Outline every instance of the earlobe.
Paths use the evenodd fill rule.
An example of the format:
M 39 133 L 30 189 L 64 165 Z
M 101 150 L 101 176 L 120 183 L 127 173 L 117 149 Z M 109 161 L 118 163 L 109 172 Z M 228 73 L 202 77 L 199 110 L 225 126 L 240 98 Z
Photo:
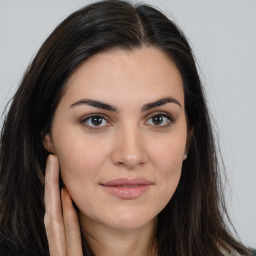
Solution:
M 52 141 L 51 137 L 49 133 L 47 133 L 44 138 L 43 141 L 43 145 L 46 150 L 51 153 L 55 153 L 54 147 Z

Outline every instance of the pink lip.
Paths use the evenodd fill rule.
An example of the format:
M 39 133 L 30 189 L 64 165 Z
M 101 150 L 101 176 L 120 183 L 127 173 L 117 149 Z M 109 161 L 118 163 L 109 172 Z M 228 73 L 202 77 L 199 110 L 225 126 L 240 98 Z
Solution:
M 108 192 L 116 196 L 121 199 L 135 199 L 139 197 L 148 190 L 153 183 L 143 178 L 133 178 L 135 179 L 119 178 L 121 179 L 112 180 L 108 182 L 101 184 L 100 185 Z

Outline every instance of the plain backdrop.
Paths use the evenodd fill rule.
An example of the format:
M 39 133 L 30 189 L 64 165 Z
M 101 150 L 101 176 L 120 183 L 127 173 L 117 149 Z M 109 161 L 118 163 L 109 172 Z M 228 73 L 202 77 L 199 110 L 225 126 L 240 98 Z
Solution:
M 256 14 L 256 0 L 145 0 L 144 3 L 151 4 L 161 9 L 166 15 L 177 23 L 185 33 L 191 44 L 197 60 L 199 70 L 205 89 L 210 108 L 218 135 L 220 146 L 225 164 L 229 183 L 226 187 L 226 193 L 228 208 L 233 222 L 241 239 L 245 244 L 256 248 L 256 152 L 255 148 L 256 140 Z M 0 110 L 2 114 L 6 104 L 15 91 L 27 66 L 45 39 L 56 26 L 60 22 L 72 12 L 81 7 L 94 1 L 78 0 L 0 0 Z

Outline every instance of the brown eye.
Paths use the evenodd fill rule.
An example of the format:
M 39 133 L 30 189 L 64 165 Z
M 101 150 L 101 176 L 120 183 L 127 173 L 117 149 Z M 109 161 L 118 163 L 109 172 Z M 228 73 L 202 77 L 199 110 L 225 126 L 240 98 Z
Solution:
M 147 121 L 147 124 L 154 126 L 165 127 L 169 125 L 174 121 L 171 117 L 172 116 L 170 116 L 166 114 L 165 114 L 160 113 L 156 114 L 150 117 L 149 121 Z
M 95 126 L 99 126 L 102 122 L 103 118 L 98 116 L 93 116 L 95 117 L 91 117 L 91 123 Z
M 81 123 L 87 127 L 87 128 L 91 129 L 95 129 L 102 128 L 108 126 L 109 123 L 106 120 L 103 116 L 99 115 L 94 115 L 87 117 L 82 120 Z
M 159 125 L 162 124 L 163 120 L 164 120 L 163 116 L 159 115 L 155 115 L 157 116 L 152 117 L 152 121 L 155 125 Z

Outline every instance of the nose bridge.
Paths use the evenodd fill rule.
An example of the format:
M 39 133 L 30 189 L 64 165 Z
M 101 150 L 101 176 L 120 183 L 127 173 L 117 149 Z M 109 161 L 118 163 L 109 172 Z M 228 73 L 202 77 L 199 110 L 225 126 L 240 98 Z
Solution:
M 113 150 L 112 159 L 115 164 L 124 166 L 128 169 L 136 168 L 136 167 L 145 163 L 147 158 L 145 141 L 142 132 L 137 125 L 132 122 L 130 122 L 128 126 L 127 124 L 119 128 L 115 137 L 115 145 Z

